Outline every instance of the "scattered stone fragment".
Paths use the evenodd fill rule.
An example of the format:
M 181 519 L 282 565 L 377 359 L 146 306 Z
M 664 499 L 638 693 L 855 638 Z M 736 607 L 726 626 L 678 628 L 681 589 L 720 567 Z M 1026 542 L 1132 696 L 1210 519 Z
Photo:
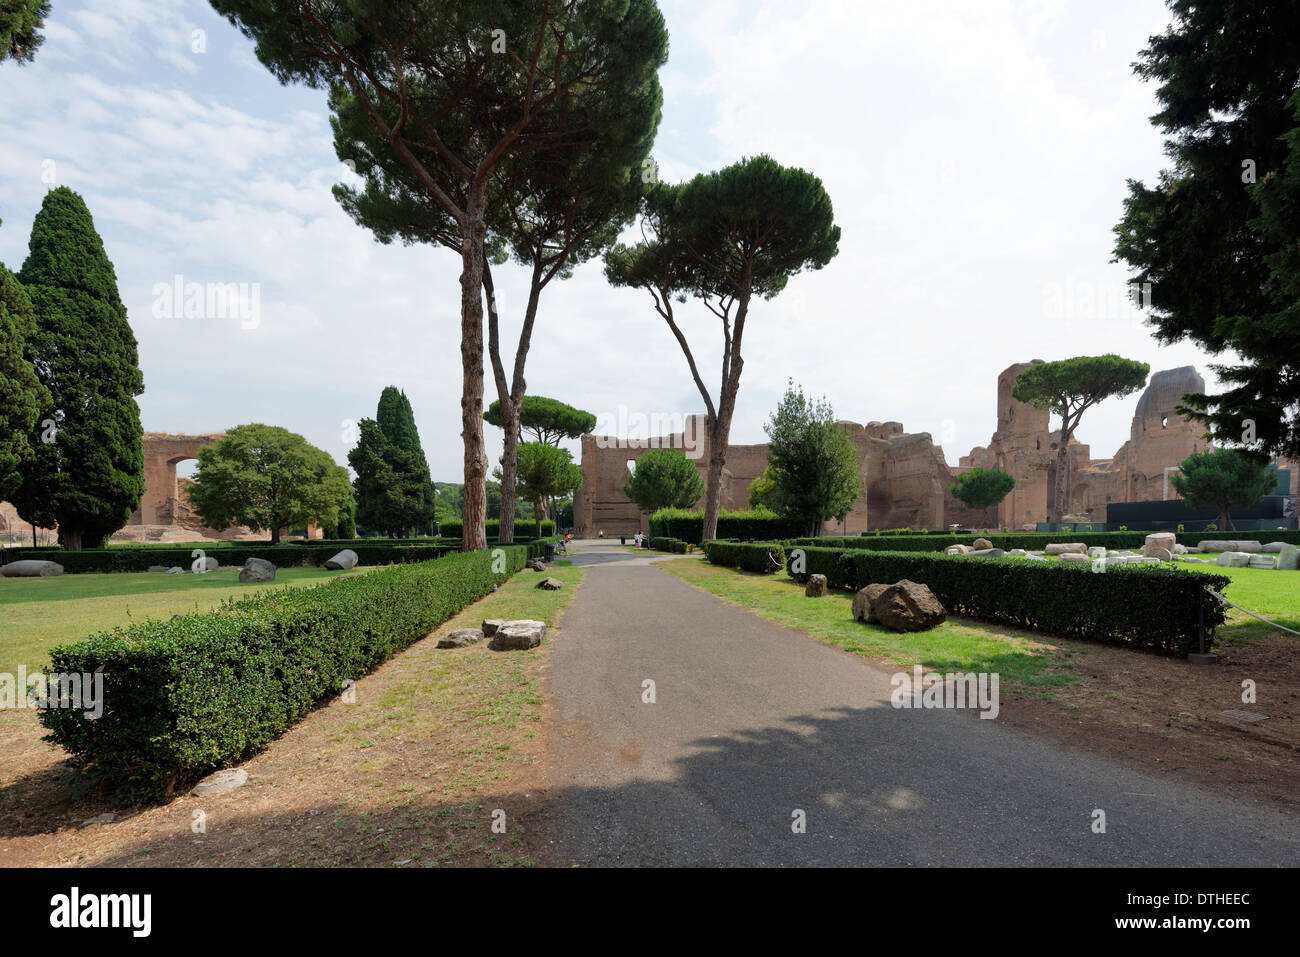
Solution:
M 437 645 L 438 648 L 456 648 L 467 647 L 485 639 L 485 633 L 479 629 L 457 629 L 440 639 Z
M 828 584 L 827 577 L 822 574 L 811 574 L 805 586 L 805 597 L 823 597 L 827 595 L 828 591 Z
M 254 557 L 249 557 L 239 573 L 238 579 L 241 583 L 254 582 L 267 582 L 275 580 L 276 566 L 269 561 Z
M 489 619 L 483 621 L 481 629 L 485 637 L 490 637 L 494 636 L 501 625 L 505 623 L 503 619 Z
M 1087 557 L 1087 547 L 1082 543 L 1053 543 L 1047 545 L 1044 551 L 1049 556 L 1075 553 Z
M 1249 553 L 1233 551 L 1220 552 L 1215 563 L 1222 567 L 1246 567 L 1249 563 L 1251 557 Z
M 560 590 L 563 586 L 563 582 L 552 577 L 548 577 L 538 582 L 536 587 L 540 589 L 549 590 Z
M 1086 553 L 1070 552 L 1060 553 L 1060 563 L 1087 563 L 1091 560 Z
M 343 549 L 324 563 L 325 568 L 331 570 L 350 570 L 358 564 L 359 559 L 355 551 L 348 549 Z
M 546 565 L 542 558 L 536 557 L 527 560 L 526 567 L 532 571 L 543 572 L 546 570 Z
M 179 566 L 174 566 L 166 570 L 166 574 L 172 575 L 185 574 L 187 570 Z
M 887 630 L 902 632 L 914 632 L 932 629 L 946 620 L 946 611 L 927 586 L 906 580 L 902 580 L 886 587 L 872 603 L 872 616 Z
M 116 817 L 115 813 L 107 812 L 88 819 L 82 822 L 81 828 L 91 827 L 100 824 L 112 823 Z
M 991 541 L 985 538 L 978 538 L 972 543 L 971 548 L 974 551 L 982 551 L 991 549 L 994 547 Z
M 855 620 L 871 624 L 877 623 L 871 612 L 873 602 L 886 589 L 891 587 L 887 584 L 877 583 L 868 585 L 857 592 L 852 604 L 852 613 Z
M 970 546 L 962 544 L 955 544 L 945 549 L 945 554 L 952 555 L 963 555 L 968 554 L 971 550 Z
M 505 621 L 497 630 L 489 646 L 490 650 L 525 650 L 538 646 L 546 632 L 546 626 L 544 622 L 529 620 Z
M 64 570 L 63 566 L 57 563 L 45 560 L 27 559 L 8 563 L 0 567 L 0 576 L 7 577 L 53 577 L 63 574 Z
M 248 773 L 242 769 L 227 769 L 217 772 L 202 780 L 192 789 L 191 794 L 201 796 L 226 792 L 244 785 L 248 779 Z
M 1287 545 L 1278 554 L 1276 567 L 1280 570 L 1296 570 L 1300 569 L 1300 548 L 1292 545 Z

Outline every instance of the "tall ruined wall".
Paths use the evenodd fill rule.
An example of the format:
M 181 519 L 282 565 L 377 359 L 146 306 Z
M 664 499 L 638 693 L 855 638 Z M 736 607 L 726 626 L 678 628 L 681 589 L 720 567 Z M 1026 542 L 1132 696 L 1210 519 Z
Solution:
M 1059 430 L 1052 430 L 1051 413 L 1012 398 L 1017 375 L 1041 360 L 1010 365 L 997 378 L 997 425 L 988 445 L 971 449 L 953 468 L 928 433 L 907 434 L 900 422 L 839 423 L 849 434 L 860 458 L 860 470 L 866 490 L 843 522 L 827 521 L 824 534 L 856 534 L 868 530 L 906 527 L 940 529 L 948 526 L 1030 528 L 1046 520 L 1054 492 Z M 1072 440 L 1067 459 L 1070 472 L 1070 515 L 1103 522 L 1108 502 L 1156 500 L 1178 497 L 1170 485 L 1166 496 L 1165 473 L 1192 453 L 1206 449 L 1203 426 L 1176 414 L 1183 394 L 1204 392 L 1204 379 L 1190 366 L 1155 373 L 1137 402 L 1129 439 L 1110 459 L 1092 460 L 1090 445 Z M 622 493 L 628 462 L 652 446 L 683 447 L 681 434 L 618 445 L 612 438 L 585 436 L 582 441 L 584 483 L 575 517 L 580 533 L 626 534 L 646 526 L 646 519 Z M 1004 469 L 1017 483 L 993 514 L 970 509 L 954 499 L 949 489 L 957 476 L 974 467 Z M 723 508 L 746 508 L 749 485 L 766 467 L 767 445 L 731 446 L 723 486 Z M 702 416 L 695 416 L 697 464 L 703 476 L 709 452 Z M 1291 466 L 1292 494 L 1300 494 L 1300 468 Z

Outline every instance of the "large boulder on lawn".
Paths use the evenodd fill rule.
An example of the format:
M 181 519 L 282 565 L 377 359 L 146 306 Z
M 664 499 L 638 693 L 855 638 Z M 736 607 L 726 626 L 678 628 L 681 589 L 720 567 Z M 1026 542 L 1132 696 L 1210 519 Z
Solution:
M 1142 554 L 1143 557 L 1152 558 L 1165 562 L 1173 560 L 1173 552 L 1160 546 L 1151 544 L 1143 545 Z
M 1092 561 L 1086 553 L 1072 552 L 1060 553 L 1059 559 L 1061 563 L 1087 563 Z
M 857 621 L 873 624 L 877 621 L 872 614 L 872 606 L 876 598 L 891 586 L 882 582 L 868 585 L 856 593 L 852 605 L 853 618 Z
M 805 586 L 805 597 L 825 597 L 828 592 L 828 581 L 826 576 L 822 574 L 811 574 Z
M 972 543 L 971 547 L 973 551 L 989 550 L 994 547 L 991 541 L 985 538 L 978 538 Z
M 0 567 L 0 576 L 7 577 L 51 577 L 58 576 L 64 573 L 63 565 L 47 560 L 26 559 L 8 563 Z
M 1280 554 L 1288 545 L 1288 543 L 1278 541 L 1265 544 L 1262 549 L 1264 553 Z
M 497 630 L 489 646 L 490 650 L 525 650 L 538 646 L 546 632 L 546 626 L 544 622 L 529 620 L 516 620 L 503 623 Z
M 358 564 L 359 559 L 356 553 L 350 549 L 344 549 L 325 562 L 324 567 L 330 570 L 350 570 Z
M 559 590 L 563 588 L 564 582 L 552 577 L 548 577 L 537 582 L 536 588 L 546 590 Z
M 437 645 L 438 648 L 458 648 L 470 646 L 484 639 L 485 635 L 480 629 L 457 629 L 440 639 Z
M 971 547 L 963 544 L 955 544 L 945 549 L 945 554 L 950 555 L 966 555 L 971 551 Z
M 1277 556 L 1269 554 L 1252 554 L 1248 563 L 1250 568 L 1269 569 L 1276 569 Z
M 1233 541 L 1229 544 L 1233 546 L 1231 550 L 1237 552 L 1256 554 L 1262 553 L 1263 547 L 1260 542 L 1252 540 L 1246 541 Z
M 1171 553 L 1173 553 L 1176 542 L 1176 534 L 1167 532 L 1150 533 L 1145 537 L 1143 554 L 1148 554 L 1144 551 L 1146 546 L 1156 546 L 1162 548 Z
M 885 588 L 873 602 L 871 613 L 874 619 L 888 630 L 900 632 L 914 632 L 932 629 L 946 620 L 946 611 L 928 587 L 905 579 Z
M 268 560 L 253 557 L 249 557 L 240 571 L 238 578 L 241 583 L 256 582 L 269 582 L 275 580 L 276 566 Z
M 1069 554 L 1079 554 L 1087 558 L 1087 548 L 1085 544 L 1081 543 L 1053 543 L 1046 546 L 1044 553 L 1049 556 Z
M 988 549 L 972 550 L 967 554 L 971 557 L 989 557 L 998 558 L 1005 557 L 1006 553 L 1003 549 L 993 548 Z
M 1231 542 L 1223 540 L 1202 540 L 1199 544 L 1199 550 L 1203 553 L 1213 553 L 1235 551 Z
M 481 629 L 485 637 L 493 637 L 501 625 L 506 622 L 501 619 L 488 619 L 483 621 Z
M 529 570 L 540 572 L 544 572 L 546 569 L 546 565 L 543 559 L 539 557 L 527 559 L 526 566 Z
M 1277 565 L 1277 569 L 1282 570 L 1300 570 L 1300 548 L 1292 545 L 1286 545 L 1278 555 Z

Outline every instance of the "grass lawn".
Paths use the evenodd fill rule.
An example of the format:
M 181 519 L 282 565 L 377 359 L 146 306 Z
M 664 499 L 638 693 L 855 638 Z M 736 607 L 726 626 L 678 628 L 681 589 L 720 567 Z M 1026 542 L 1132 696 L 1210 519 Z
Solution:
M 851 614 L 852 594 L 846 591 L 833 591 L 823 599 L 807 599 L 802 586 L 783 575 L 764 576 L 712 565 L 701 559 L 684 558 L 661 563 L 660 567 L 721 598 L 743 606 L 761 616 L 804 631 L 824 641 L 873 658 L 908 668 L 918 663 L 945 672 L 999 672 L 1005 690 L 1039 690 L 1071 683 L 1072 655 L 1031 632 L 954 619 L 928 632 L 898 634 L 854 621 Z
M 100 631 L 150 619 L 213 609 L 225 599 L 244 596 L 259 590 L 318 584 L 346 573 L 318 568 L 279 568 L 275 583 L 239 583 L 239 568 L 221 568 L 201 575 L 153 573 L 79 574 L 44 578 L 0 578 L 0 672 L 14 673 L 20 664 L 30 671 L 48 664 L 48 649 Z
M 0 772 L 0 864 L 30 866 L 108 865 L 191 866 L 530 866 L 537 849 L 530 820 L 541 781 L 543 679 L 551 638 L 529 651 L 490 652 L 486 641 L 463 649 L 437 649 L 437 638 L 454 629 L 477 626 L 485 618 L 530 618 L 553 625 L 582 582 L 583 570 L 561 559 L 549 566 L 547 574 L 566 583 L 560 592 L 535 588 L 543 576 L 526 570 L 357 682 L 353 704 L 337 699 L 316 710 L 260 752 L 239 765 L 249 773 L 249 784 L 230 792 L 201 798 L 186 794 L 162 806 L 119 809 L 92 795 L 78 794 L 68 783 L 66 754 L 40 739 L 40 730 L 29 711 L 0 716 L 0 751 L 12 756 Z M 67 830 L 104 811 L 117 811 L 118 820 L 83 830 Z M 493 811 L 505 812 L 506 833 L 493 832 Z M 206 833 L 190 830 L 195 811 L 205 813 Z

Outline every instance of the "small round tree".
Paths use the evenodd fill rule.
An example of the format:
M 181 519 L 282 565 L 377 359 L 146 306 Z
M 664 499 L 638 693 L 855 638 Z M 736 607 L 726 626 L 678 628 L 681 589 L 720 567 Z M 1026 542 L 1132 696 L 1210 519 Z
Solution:
M 1248 456 L 1235 449 L 1220 448 L 1192 454 L 1180 464 L 1181 473 L 1171 476 L 1171 484 L 1190 506 L 1196 508 L 1216 507 L 1220 514 L 1220 529 L 1225 530 L 1232 528 L 1229 507 L 1248 507 L 1255 504 L 1277 485 L 1277 476 L 1267 463 Z
M 314 522 L 322 526 L 337 525 L 340 511 L 350 506 L 352 498 L 347 472 L 320 449 L 309 444 L 302 436 L 274 426 L 248 424 L 231 429 L 221 439 L 198 450 L 198 469 L 187 496 L 204 524 L 215 529 L 238 525 L 270 530 L 272 543 L 279 543 L 280 529 Z
M 997 469 L 987 469 L 976 467 L 961 475 L 951 487 L 953 496 L 971 508 L 985 511 L 986 525 L 988 516 L 987 510 L 1001 503 L 1015 486 L 1015 479 L 1007 472 Z
M 652 514 L 662 508 L 690 508 L 705 493 L 705 484 L 695 464 L 678 449 L 651 449 L 637 459 L 634 472 L 624 483 L 624 493 L 644 511 Z
M 542 536 L 542 522 L 546 512 L 546 504 L 549 500 L 566 496 L 573 493 L 580 487 L 582 479 L 581 468 L 572 462 L 571 452 L 542 442 L 530 442 L 519 445 L 517 490 L 521 497 L 533 503 L 537 538 Z

